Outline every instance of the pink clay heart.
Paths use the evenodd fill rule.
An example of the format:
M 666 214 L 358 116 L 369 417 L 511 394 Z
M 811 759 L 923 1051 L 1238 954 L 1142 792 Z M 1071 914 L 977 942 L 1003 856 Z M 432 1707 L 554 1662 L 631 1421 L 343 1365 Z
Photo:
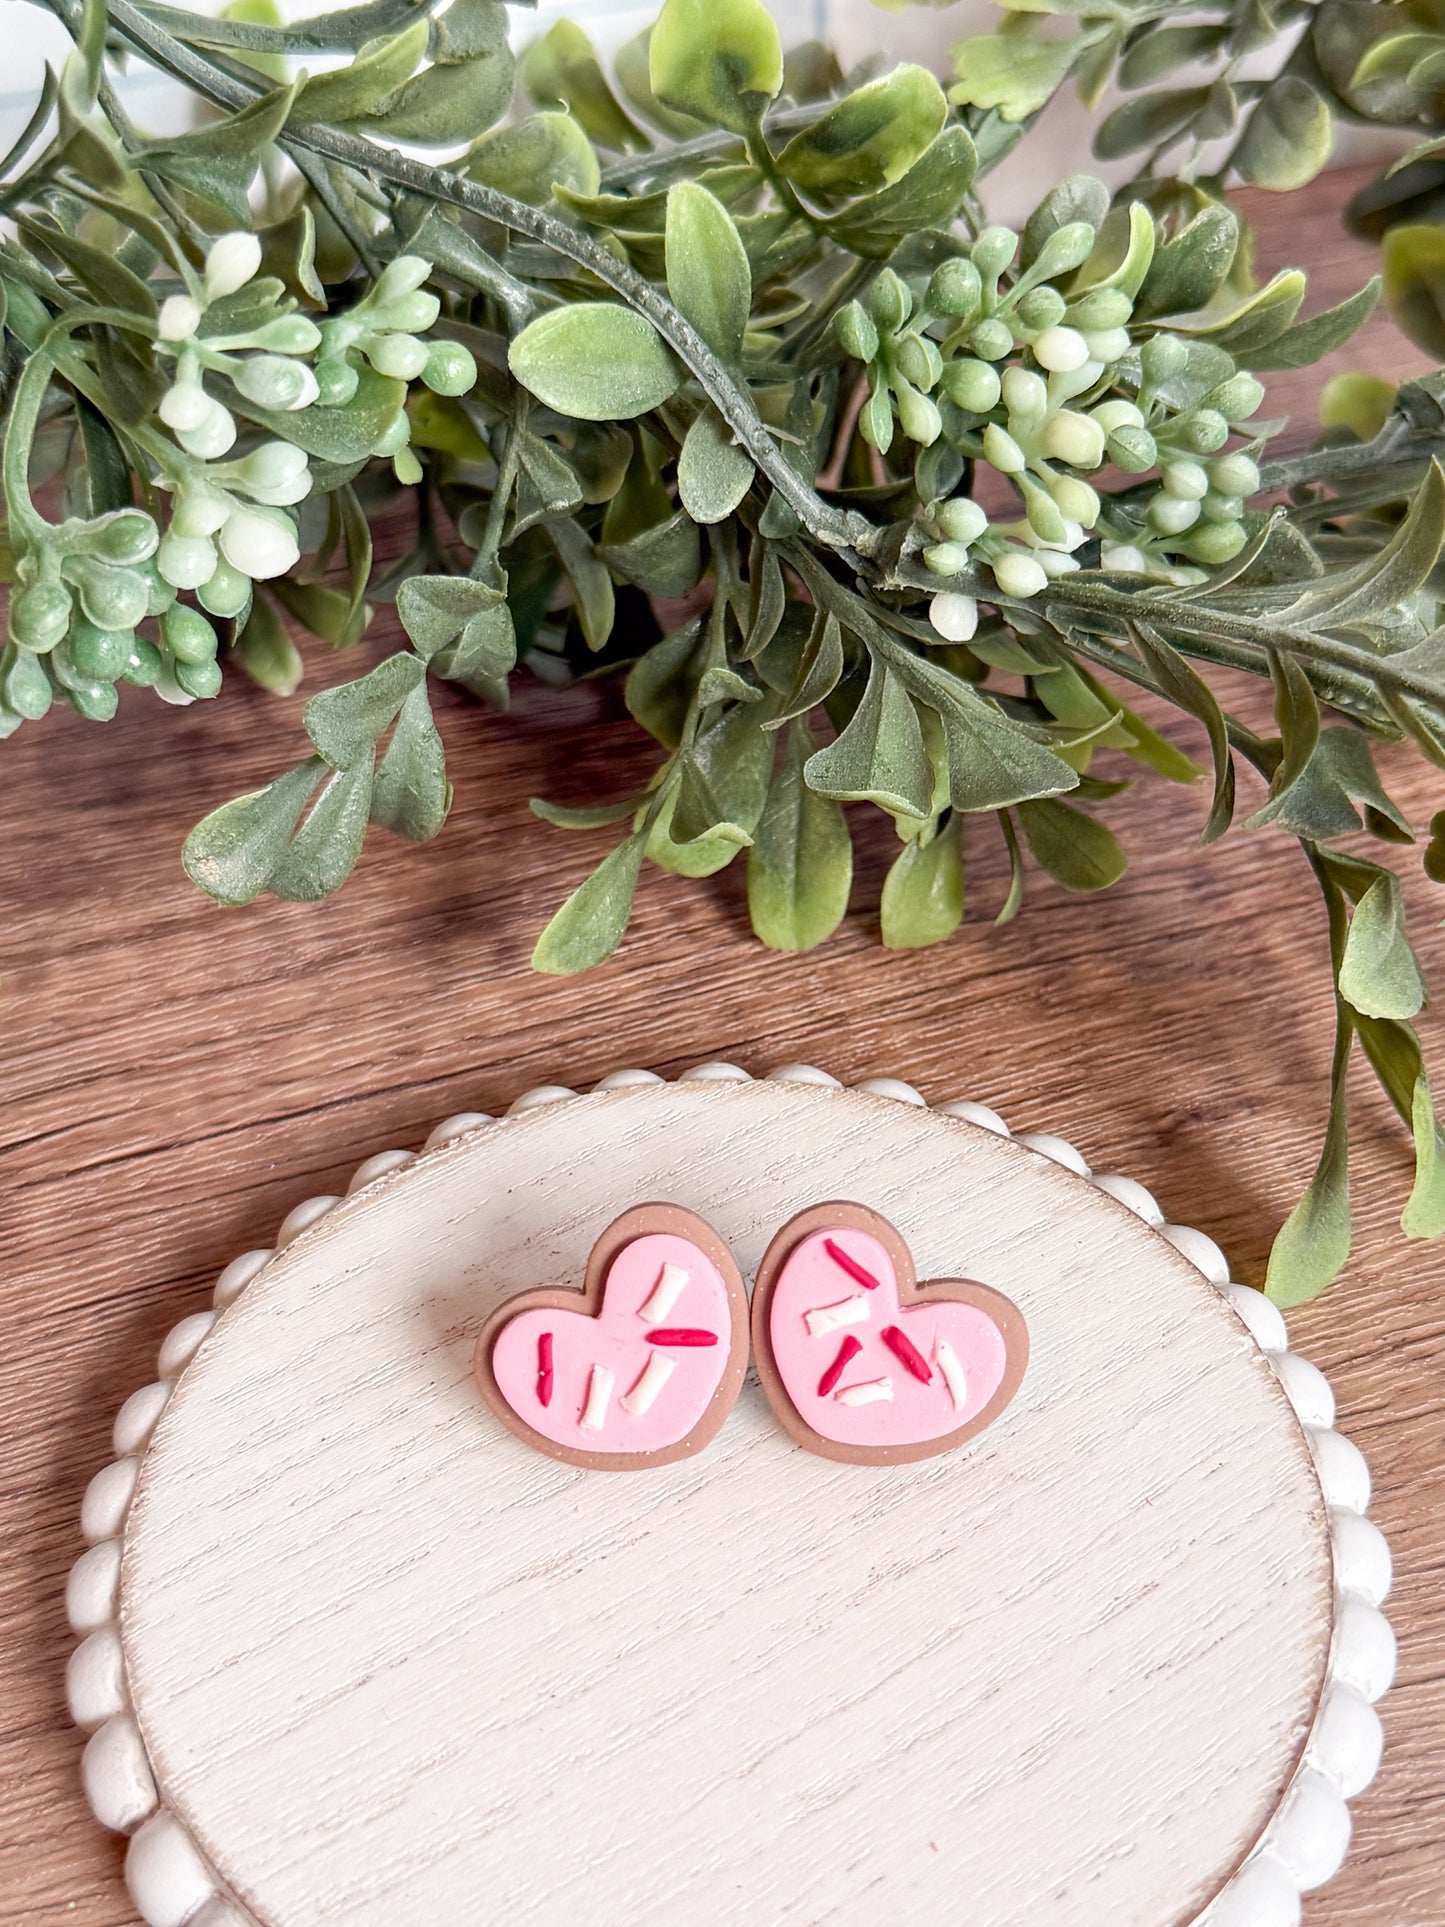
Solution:
M 799 1443 L 822 1455 L 868 1463 L 904 1463 L 944 1452 L 994 1421 L 1016 1392 L 1027 1362 L 1028 1340 L 1023 1318 L 1011 1302 L 990 1288 L 964 1280 L 939 1280 L 916 1286 L 908 1245 L 885 1219 L 861 1206 L 843 1203 L 813 1207 L 796 1218 L 775 1238 L 759 1271 L 752 1314 L 755 1359 L 765 1389 L 781 1421 Z
M 583 1290 L 547 1289 L 523 1293 L 500 1307 L 478 1339 L 475 1366 L 479 1387 L 505 1425 L 545 1453 L 588 1468 L 623 1470 L 664 1464 L 699 1450 L 724 1422 L 740 1387 L 747 1360 L 746 1295 L 729 1252 L 707 1225 L 677 1206 L 639 1206 L 615 1222 L 592 1249 Z

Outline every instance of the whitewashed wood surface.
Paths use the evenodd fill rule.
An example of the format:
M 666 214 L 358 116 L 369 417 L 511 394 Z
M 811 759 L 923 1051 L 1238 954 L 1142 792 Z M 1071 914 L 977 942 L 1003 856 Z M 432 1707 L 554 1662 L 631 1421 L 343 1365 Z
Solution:
M 128 1525 L 120 1611 L 129 1681 L 162 1792 L 219 1872 L 265 1927 L 423 1927 L 462 1921 L 525 1927 L 783 1927 L 783 1923 L 968 1923 L 968 1927 L 1169 1927 L 1192 1920 L 1258 1838 L 1295 1766 L 1323 1680 L 1331 1617 L 1329 1551 L 1318 1485 L 1298 1426 L 1269 1366 L 1212 1286 L 1126 1209 L 1054 1163 L 960 1121 L 864 1093 L 762 1084 L 649 1086 L 539 1108 L 487 1127 L 361 1192 L 288 1247 L 223 1316 L 162 1418 Z M 700 1460 L 627 1477 L 584 1473 L 529 1452 L 481 1403 L 469 1373 L 475 1331 L 502 1295 L 578 1278 L 594 1235 L 625 1204 L 661 1197 L 702 1213 L 730 1240 L 746 1277 L 785 1217 L 832 1195 L 881 1209 L 911 1239 L 920 1276 L 971 1275 L 1008 1293 L 1029 1320 L 1033 1356 L 1022 1391 L 997 1425 L 955 1454 L 901 1469 L 838 1465 L 798 1451 L 776 1427 L 755 1384 Z

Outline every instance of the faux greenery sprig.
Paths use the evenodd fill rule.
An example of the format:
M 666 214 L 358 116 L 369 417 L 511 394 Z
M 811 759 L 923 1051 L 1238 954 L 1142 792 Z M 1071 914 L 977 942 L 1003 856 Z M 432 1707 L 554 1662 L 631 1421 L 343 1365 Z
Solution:
M 538 939 L 540 970 L 584 970 L 617 947 L 643 860 L 700 878 L 745 854 L 753 927 L 774 948 L 809 949 L 837 929 L 853 880 L 849 802 L 886 811 L 900 839 L 880 904 L 884 943 L 906 948 L 947 938 L 963 917 L 965 837 L 1001 834 L 1013 875 L 999 921 L 1017 913 L 1033 865 L 1084 891 L 1116 881 L 1125 853 L 1097 811 L 1123 784 L 1095 767 L 1102 750 L 1176 783 L 1200 771 L 1130 706 L 1142 689 L 1202 724 L 1214 772 L 1206 841 L 1231 823 L 1239 756 L 1270 791 L 1250 820 L 1296 837 L 1329 905 L 1338 1016 L 1333 1109 L 1320 1171 L 1274 1247 L 1269 1288 L 1286 1303 L 1320 1290 L 1349 1251 L 1344 1070 L 1356 1041 L 1416 1138 L 1408 1232 L 1445 1229 L 1445 1156 L 1413 1028 L 1424 994 L 1391 868 L 1338 845 L 1356 830 L 1408 844 L 1413 829 L 1379 782 L 1370 741 L 1405 736 L 1445 763 L 1445 678 L 1435 581 L 1445 527 L 1445 381 L 1349 402 L 1321 449 L 1274 462 L 1265 378 L 1346 342 L 1376 290 L 1302 321 L 1303 275 L 1254 284 L 1228 178 L 1267 178 L 1272 127 L 1295 154 L 1304 41 L 1285 46 L 1275 80 L 1244 80 L 1238 63 L 1311 8 L 1201 7 L 1191 27 L 1163 25 L 1160 5 L 1032 6 L 1073 17 L 1068 36 L 1028 19 L 964 48 L 951 92 L 917 65 L 842 74 L 826 48 L 785 51 L 760 0 L 672 0 L 607 73 L 579 27 L 563 21 L 526 50 L 520 99 L 497 0 L 376 0 L 286 26 L 255 0 L 216 20 L 152 0 L 45 0 L 76 44 L 4 167 L 5 486 L 14 587 L 0 675 L 0 728 L 38 720 L 57 697 L 103 721 L 128 682 L 181 702 L 218 693 L 224 661 L 288 692 L 303 672 L 286 617 L 339 646 L 359 641 L 373 603 L 394 600 L 410 646 L 306 705 L 307 758 L 196 826 L 183 853 L 188 874 L 221 902 L 325 896 L 351 873 L 371 821 L 416 840 L 439 831 L 451 797 L 427 688 L 438 675 L 501 704 L 517 665 L 548 680 L 625 669 L 627 704 L 659 748 L 641 793 L 536 813 L 569 829 L 615 829 L 610 851 Z M 1145 166 L 1121 196 L 1084 174 L 1059 182 L 1018 233 L 987 221 L 979 184 L 1065 75 L 1150 84 L 1175 57 L 1224 63 L 1187 115 L 1150 93 L 1100 132 L 1149 123 Z M 195 132 L 157 141 L 132 124 L 109 80 L 117 59 L 140 59 L 190 88 L 204 108 Z M 1263 737 L 1223 710 L 1206 677 L 1213 664 L 1270 678 L 1277 728 Z M 411 553 L 376 580 L 368 525 L 392 503 L 416 529 Z M 1244 113 L 1226 166 L 1202 175 L 1198 147 Z M 664 635 L 656 611 L 682 597 L 690 615 Z

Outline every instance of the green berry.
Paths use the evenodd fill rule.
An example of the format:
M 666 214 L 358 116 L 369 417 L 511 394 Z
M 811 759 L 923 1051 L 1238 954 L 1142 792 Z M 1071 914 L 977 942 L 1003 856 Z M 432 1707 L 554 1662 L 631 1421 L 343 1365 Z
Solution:
M 69 659 L 78 675 L 87 680 L 113 682 L 121 675 L 133 654 L 136 640 L 133 630 L 108 630 L 99 628 L 82 615 L 72 623 L 68 644 Z
M 422 341 L 408 334 L 387 334 L 373 337 L 366 345 L 365 352 L 375 371 L 385 377 L 408 381 L 420 375 L 427 364 L 427 347 Z
M 135 686 L 152 687 L 160 680 L 164 672 L 164 658 L 154 644 L 143 638 L 137 638 L 130 661 L 122 672 L 122 679 Z
M 1013 333 L 1006 323 L 996 318 L 987 318 L 976 324 L 969 337 L 970 345 L 976 354 L 986 361 L 995 362 L 1002 360 L 1014 349 Z
M 1226 523 L 1238 521 L 1243 514 L 1244 502 L 1241 497 L 1217 494 L 1212 491 L 1201 501 L 1201 517 L 1206 522 Z
M 1240 522 L 1203 523 L 1191 532 L 1186 542 L 1180 544 L 1181 550 L 1192 560 L 1207 566 L 1216 566 L 1231 560 L 1245 545 L 1248 533 Z
M 71 620 L 73 605 L 71 596 L 59 581 L 41 580 L 27 586 L 12 596 L 9 613 L 10 635 L 22 647 L 40 654 L 52 648 L 66 635 Z
M 318 362 L 314 370 L 318 386 L 318 405 L 327 407 L 343 406 L 353 398 L 359 385 L 359 373 L 343 355 Z
M 1157 448 L 1154 438 L 1146 429 L 1123 426 L 1112 432 L 1107 439 L 1107 452 L 1115 464 L 1126 473 L 1143 473 L 1153 467 L 1157 459 Z
M 146 615 L 150 589 L 145 578 L 132 570 L 116 567 L 83 554 L 71 554 L 62 565 L 66 577 L 76 586 L 83 612 L 98 628 L 116 630 L 134 628 Z
M 1153 388 L 1182 373 L 1188 362 L 1188 352 L 1184 342 L 1171 335 L 1158 335 L 1145 342 L 1140 351 L 1142 370 L 1147 383 Z
M 936 404 L 927 396 L 919 392 L 906 381 L 900 379 L 895 385 L 899 421 L 905 434 L 910 440 L 923 447 L 931 445 L 942 432 L 942 419 Z
M 983 230 L 973 244 L 971 251 L 973 262 L 984 280 L 996 282 L 999 276 L 1012 262 L 1018 245 L 1018 236 L 1011 230 L 1002 226 L 992 226 Z
M 985 460 L 1000 473 L 1011 475 L 1022 473 L 1027 465 L 1027 458 L 1015 439 L 999 425 L 991 423 L 985 430 L 983 440 L 983 452 Z
M 938 527 L 948 541 L 966 546 L 978 539 L 988 527 L 988 515 L 977 502 L 967 497 L 959 497 L 939 504 L 934 513 Z
M 1182 534 L 1193 526 L 1201 518 L 1198 502 L 1161 494 L 1152 501 L 1147 512 L 1150 524 L 1162 534 L 1170 536 Z
M 426 364 L 421 374 L 426 386 L 433 392 L 446 397 L 458 397 L 469 393 L 476 385 L 478 371 L 474 358 L 466 348 L 459 343 L 450 341 L 435 341 L 428 344 Z
M 1105 330 L 1123 326 L 1131 319 L 1134 303 L 1124 290 L 1117 288 L 1100 288 L 1091 291 L 1072 303 L 1068 309 L 1068 324 L 1081 331 Z
M 942 263 L 935 271 L 928 285 L 924 303 L 933 314 L 959 320 L 971 315 L 978 309 L 982 293 L 981 276 L 973 261 L 960 255 Z
M 1053 477 L 1049 485 L 1049 492 L 1062 515 L 1085 529 L 1092 528 L 1097 522 L 1101 507 L 1099 496 L 1089 484 L 1072 475 L 1060 474 Z
M 890 334 L 896 331 L 912 312 L 912 295 L 908 287 L 892 269 L 885 268 L 876 278 L 869 295 L 869 305 L 872 316 L 881 334 Z
M 1211 453 L 1223 447 L 1229 436 L 1229 427 L 1223 415 L 1212 409 L 1199 408 L 1179 418 L 1170 426 L 1169 439 L 1196 453 Z
M 1041 541 L 1057 545 L 1065 542 L 1067 538 L 1066 520 L 1052 497 L 1041 488 L 1025 485 L 1026 516 L 1030 526 Z
M 855 300 L 848 303 L 834 318 L 834 331 L 840 345 L 851 358 L 864 363 L 871 363 L 877 356 L 879 348 L 878 330 L 872 318 L 859 302 Z
M 1197 462 L 1179 460 L 1164 463 L 1161 467 L 1161 480 L 1166 494 L 1179 499 L 1198 502 L 1202 501 L 1209 490 L 1210 478 L 1205 469 Z
M 923 552 L 924 564 L 929 571 L 941 576 L 952 576 L 962 572 L 970 566 L 970 557 L 966 544 L 955 542 L 944 542 L 927 547 Z
M 882 455 L 887 453 L 893 440 L 894 421 L 888 389 L 880 385 L 871 393 L 860 414 L 860 430 L 865 441 Z
M 221 689 L 223 677 L 220 665 L 214 661 L 194 663 L 178 663 L 174 669 L 175 680 L 184 691 L 198 698 L 207 699 L 215 697 Z
M 998 404 L 1001 392 L 1001 381 L 997 370 L 987 362 L 964 358 L 945 363 L 940 379 L 941 390 L 948 399 L 971 413 L 984 414 Z
M 208 613 L 221 618 L 239 617 L 249 603 L 251 595 L 251 579 L 223 560 L 218 560 L 214 571 L 208 581 L 196 590 L 197 599 Z
M 1260 475 L 1257 464 L 1248 456 L 1239 451 L 1224 456 L 1212 464 L 1210 478 L 1214 489 L 1220 494 L 1247 498 L 1259 491 Z
M 936 344 L 924 337 L 912 333 L 902 339 L 897 356 L 897 369 L 907 380 L 925 391 L 931 390 L 937 383 L 942 371 L 942 359 Z
M 1022 297 L 1013 311 L 1019 327 L 1029 334 L 1041 333 L 1061 323 L 1066 313 L 1066 304 L 1063 297 L 1054 287 L 1046 285 L 1032 290 Z
M 177 663 L 194 665 L 215 659 L 218 643 L 216 633 L 204 614 L 178 602 L 160 620 L 161 637 L 167 650 Z
M 0 675 L 0 699 L 8 710 L 27 720 L 38 721 L 49 711 L 53 697 L 53 689 L 49 676 L 35 653 L 24 649 L 13 648 L 8 652 L 9 662 Z
M 1095 419 L 1073 410 L 1059 409 L 1047 421 L 1044 433 L 1044 451 L 1053 458 L 1078 468 L 1095 469 L 1103 464 L 1106 439 L 1103 428 Z
M 137 565 L 154 555 L 159 541 L 159 532 L 151 516 L 138 509 L 120 509 L 99 518 L 90 524 L 76 546 L 109 562 L 120 565 Z
M 439 298 L 428 290 L 417 289 L 386 305 L 386 322 L 391 329 L 413 334 L 425 334 L 435 323 L 439 316 L 441 304 Z
M 1204 397 L 1204 405 L 1220 413 L 1231 424 L 1244 421 L 1255 413 L 1265 398 L 1265 387 L 1254 376 L 1240 371 L 1217 386 Z
M 77 679 L 67 685 L 67 694 L 74 708 L 88 720 L 102 722 L 112 720 L 118 708 L 118 694 L 114 683 L 103 681 L 91 682 Z

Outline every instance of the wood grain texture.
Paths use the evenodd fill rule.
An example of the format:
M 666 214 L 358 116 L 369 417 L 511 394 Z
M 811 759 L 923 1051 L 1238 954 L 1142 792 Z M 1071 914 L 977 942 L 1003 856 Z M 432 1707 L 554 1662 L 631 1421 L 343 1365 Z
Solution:
M 956 1918 L 1011 1927 L 1184 1927 L 1224 1885 L 1279 1805 L 1318 1706 L 1334 1614 L 1325 1515 L 1303 1434 L 1268 1363 L 1220 1296 L 1161 1236 L 1075 1174 L 974 1126 L 868 1094 L 754 1083 L 656 1086 L 543 1107 L 485 1128 L 348 1200 L 278 1257 L 224 1317 L 179 1385 L 145 1461 L 126 1536 L 120 1617 L 132 1698 L 163 1795 L 231 1888 L 268 1927 L 427 1927 L 485 1901 L 487 1918 L 540 1927 L 578 1916 L 607 1927 Z M 775 1229 L 810 1202 L 841 1195 L 880 1211 L 908 1238 L 923 1274 L 986 1279 L 1020 1308 L 1032 1334 L 1031 1368 L 1010 1410 L 968 1448 L 910 1466 L 839 1465 L 795 1449 L 753 1382 L 706 1455 L 624 1479 L 549 1462 L 510 1434 L 478 1398 L 469 1368 L 477 1328 L 518 1291 L 580 1278 L 598 1227 L 639 1196 L 673 1199 L 714 1226 L 752 1276 Z
M 446 1111 L 500 1108 L 529 1083 L 594 1079 L 627 1060 L 670 1072 L 707 1056 L 733 1056 L 752 1070 L 808 1058 L 849 1079 L 891 1071 L 938 1098 L 968 1094 L 997 1104 L 1016 1126 L 1065 1132 L 1098 1168 L 1123 1169 L 1153 1187 L 1174 1219 L 1206 1228 L 1256 1282 L 1275 1228 L 1308 1177 L 1323 1125 L 1330 1013 L 1323 920 L 1302 866 L 1283 839 L 1238 831 L 1205 853 L 1194 844 L 1206 800 L 1150 783 L 1109 809 L 1131 854 L 1131 875 L 1103 900 L 1079 901 L 1044 882 L 1005 932 L 988 923 L 1004 889 L 1001 851 L 972 839 L 969 922 L 940 950 L 890 956 L 876 945 L 876 893 L 891 850 L 881 825 L 863 829 L 854 915 L 827 949 L 801 959 L 770 957 L 746 935 L 740 875 L 692 885 L 649 872 L 626 949 L 582 982 L 536 980 L 525 966 L 536 930 L 597 855 L 596 838 L 564 836 L 529 817 L 525 797 L 620 793 L 653 759 L 608 689 L 523 690 L 507 720 L 455 701 L 441 715 L 458 802 L 443 837 L 419 851 L 374 838 L 358 874 L 333 903 L 222 912 L 193 893 L 176 863 L 180 839 L 199 813 L 296 759 L 299 705 L 232 688 L 220 705 L 156 717 L 140 695 L 105 729 L 59 715 L 7 743 L 0 932 L 6 1042 L 0 1072 L 6 1291 L 0 1310 L 0 1491 L 6 1551 L 0 1582 L 0 1920 L 135 1927 L 118 1875 L 120 1851 L 85 1814 L 60 1680 L 70 1641 L 61 1602 L 84 1482 L 105 1458 L 117 1398 L 149 1377 L 161 1338 L 235 1252 L 268 1240 L 283 1212 L 388 1143 L 416 1146 Z M 1295 1343 L 1329 1373 L 1347 1429 L 1368 1454 L 1399 1575 L 1389 1611 L 1401 1637 L 1400 1683 L 1382 1706 L 1388 1741 L 1382 1777 L 1355 1807 L 1355 1843 L 1343 1874 L 1306 1904 L 1307 1927 L 1437 1927 L 1445 1911 L 1445 1401 L 1445 1315 L 1438 1249 L 1407 1244 L 1394 1224 L 1410 1172 L 1404 1134 L 1362 1079 L 1356 1097 L 1358 1241 L 1349 1276 L 1322 1304 L 1292 1320 Z M 1374 255 L 1339 238 L 1335 211 L 1354 183 L 1338 174 L 1281 201 L 1254 197 L 1262 267 L 1312 263 L 1321 305 L 1359 285 Z M 1381 319 L 1332 362 L 1412 374 L 1424 361 Z M 1407 899 L 1428 966 L 1445 970 L 1438 899 L 1406 852 Z M 1444 801 L 1439 775 L 1397 755 L 1397 793 L 1420 824 Z M 1308 416 L 1314 376 L 1271 378 L 1271 391 Z M 343 679 L 356 660 L 316 654 L 311 685 Z M 1439 1022 L 1426 1017 L 1426 1041 L 1441 1064 Z

